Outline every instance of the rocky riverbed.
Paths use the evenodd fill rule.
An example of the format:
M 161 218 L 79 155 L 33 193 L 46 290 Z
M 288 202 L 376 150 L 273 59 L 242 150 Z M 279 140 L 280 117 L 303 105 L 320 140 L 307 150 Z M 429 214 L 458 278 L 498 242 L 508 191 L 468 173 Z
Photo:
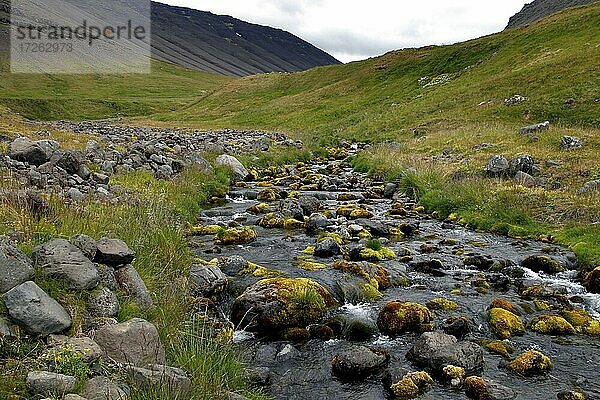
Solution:
M 397 185 L 378 182 L 356 172 L 344 160 L 345 150 L 329 160 L 261 170 L 258 181 L 239 182 L 233 187 L 226 205 L 203 212 L 192 241 L 198 260 L 192 274 L 198 296 L 213 299 L 205 305 L 217 328 L 235 324 L 234 340 L 250 359 L 249 377 L 276 399 L 381 399 L 387 398 L 460 399 L 558 399 L 600 398 L 600 350 L 600 295 L 587 292 L 577 279 L 578 260 L 574 253 L 550 241 L 522 240 L 468 230 L 453 220 L 440 221 L 402 194 Z

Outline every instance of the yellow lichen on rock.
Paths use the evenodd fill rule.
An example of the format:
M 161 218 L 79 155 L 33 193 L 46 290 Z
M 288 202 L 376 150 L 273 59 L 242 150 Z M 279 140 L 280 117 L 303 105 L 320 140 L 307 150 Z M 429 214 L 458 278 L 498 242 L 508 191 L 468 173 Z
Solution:
M 471 376 L 465 379 L 465 388 L 466 394 L 470 399 L 479 400 L 493 400 L 494 398 L 489 391 L 488 387 L 483 378 L 476 376 Z
M 430 375 L 426 372 L 422 371 L 420 372 L 415 372 L 407 374 L 399 381 L 391 385 L 390 389 L 395 395 L 396 399 L 403 400 L 409 400 L 417 398 L 427 392 L 434 382 Z
M 437 310 L 452 311 L 457 310 L 461 307 L 455 302 L 447 299 L 441 298 L 437 298 L 428 302 L 426 305 L 430 310 Z
M 193 235 L 199 236 L 210 235 L 214 235 L 223 230 L 224 230 L 224 228 L 218 225 L 210 225 L 206 226 L 200 225 L 201 226 L 196 226 L 191 228 L 190 230 L 190 234 Z
M 423 332 L 431 330 L 430 322 L 433 318 L 433 314 L 425 307 L 417 303 L 409 302 L 401 302 L 395 301 L 387 304 L 379 311 L 377 323 L 381 331 L 386 334 L 399 334 L 407 332 Z
M 572 309 L 570 310 L 563 310 L 561 314 L 575 329 L 576 332 L 593 336 L 600 336 L 600 321 L 592 318 L 588 312 L 582 309 Z
M 543 315 L 536 318 L 532 320 L 531 325 L 531 329 L 536 332 L 545 334 L 560 335 L 570 335 L 575 333 L 575 328 L 566 320 L 562 317 L 557 315 Z
M 542 374 L 548 372 L 554 368 L 554 366 L 549 357 L 546 356 L 539 351 L 529 350 L 519 356 L 508 364 L 507 368 L 512 371 L 527 376 Z
M 360 251 L 360 257 L 365 260 L 374 261 L 380 261 L 391 260 L 396 259 L 396 255 L 394 251 L 390 249 L 382 246 L 379 250 L 375 250 L 370 248 L 365 248 Z
M 315 271 L 327 269 L 327 265 L 324 264 L 311 261 L 303 260 L 301 260 L 295 263 L 296 268 L 297 267 L 308 271 Z
M 510 358 L 510 355 L 515 351 L 513 347 L 509 344 L 503 341 L 497 340 L 482 340 L 477 342 L 484 348 L 491 353 L 494 353 L 500 355 L 505 358 Z
M 517 306 L 513 303 L 507 300 L 498 298 L 492 301 L 488 309 L 498 308 L 506 310 L 520 317 L 521 313 L 521 312 Z
M 525 334 L 525 327 L 520 317 L 504 309 L 498 308 L 492 308 L 489 312 L 489 323 L 492 330 L 502 339 L 508 339 L 516 335 L 521 335 Z
M 276 189 L 272 188 L 268 188 L 259 192 L 257 196 L 257 200 L 262 201 L 266 201 L 270 202 L 278 200 L 277 199 L 277 193 Z
M 219 231 L 215 237 L 215 243 L 221 245 L 244 244 L 251 243 L 257 239 L 257 232 L 251 227 L 247 226 L 240 228 L 233 228 Z

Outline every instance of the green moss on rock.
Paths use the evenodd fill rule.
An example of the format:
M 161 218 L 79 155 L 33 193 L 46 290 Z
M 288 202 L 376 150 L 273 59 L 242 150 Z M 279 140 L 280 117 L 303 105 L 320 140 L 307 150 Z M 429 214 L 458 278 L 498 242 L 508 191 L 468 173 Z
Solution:
M 521 312 L 517 306 L 513 303 L 507 300 L 498 298 L 492 301 L 488 309 L 498 308 L 506 310 L 518 316 L 521 316 Z
M 575 328 L 566 320 L 562 317 L 557 315 L 545 315 L 534 318 L 531 323 L 531 329 L 536 332 L 545 334 L 560 335 L 570 335 L 575 333 Z
M 251 227 L 246 226 L 241 228 L 233 228 L 219 231 L 215 237 L 215 243 L 219 245 L 226 245 L 245 244 L 253 242 L 257 239 L 257 234 L 255 230 Z
M 516 335 L 521 335 L 525 334 L 525 327 L 520 317 L 504 309 L 498 308 L 492 308 L 489 312 L 489 324 L 492 331 L 502 339 L 508 339 Z
M 408 400 L 417 398 L 429 391 L 430 387 L 434 382 L 430 375 L 426 372 L 423 371 L 419 372 L 415 372 L 407 374 L 399 381 L 391 385 L 390 389 L 394 394 L 396 399 L 403 400 Z
M 561 311 L 561 315 L 574 327 L 576 332 L 593 336 L 600 336 L 600 321 L 592 318 L 588 312 L 582 309 L 573 309 L 569 310 L 565 310 Z
M 494 398 L 491 394 L 488 388 L 486 383 L 483 378 L 476 376 L 471 376 L 465 379 L 465 388 L 466 394 L 470 399 L 479 400 L 493 400 Z
M 376 250 L 370 248 L 366 248 L 362 249 L 360 253 L 360 257 L 365 260 L 372 261 L 380 261 L 391 260 L 396 259 L 396 255 L 393 250 L 385 247 L 380 248 L 382 249 Z
M 431 310 L 437 310 L 452 311 L 457 310 L 461 307 L 455 302 L 447 299 L 441 298 L 437 298 L 435 299 L 430 301 L 425 305 Z
M 425 307 L 417 303 L 409 302 L 403 302 L 395 301 L 387 304 L 380 310 L 377 323 L 381 331 L 386 334 L 399 334 L 407 332 L 422 332 L 431 330 L 430 322 L 433 318 L 433 314 Z
M 531 350 L 520 355 L 514 360 L 510 362 L 507 366 L 508 369 L 519 374 L 527 376 L 540 375 L 550 371 L 555 367 L 549 358 L 539 351 Z
M 508 359 L 513 352 L 515 351 L 513 347 L 509 344 L 503 341 L 497 340 L 482 340 L 477 342 L 490 353 L 501 355 L 503 357 Z

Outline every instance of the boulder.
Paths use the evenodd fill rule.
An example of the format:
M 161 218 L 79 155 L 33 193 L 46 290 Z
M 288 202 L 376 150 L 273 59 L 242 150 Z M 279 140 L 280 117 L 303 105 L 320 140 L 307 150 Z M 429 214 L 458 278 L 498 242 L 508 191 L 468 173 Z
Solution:
M 226 288 L 228 281 L 227 276 L 223 273 L 219 267 L 208 265 L 196 264 L 191 267 L 190 274 L 190 279 L 192 286 L 192 294 L 202 297 L 207 297 L 221 293 Z
M 406 374 L 399 380 L 390 384 L 390 389 L 394 394 L 396 399 L 405 400 L 416 399 L 427 393 L 434 382 L 430 375 L 424 371 L 414 372 Z
M 333 372 L 341 378 L 350 379 L 362 379 L 378 371 L 387 365 L 390 359 L 390 355 L 385 350 L 364 346 L 355 346 L 341 353 L 336 354 L 332 360 Z
M 512 159 L 509 164 L 510 175 L 514 176 L 518 171 L 531 175 L 535 174 L 535 163 L 533 159 L 530 155 L 521 155 Z
M 501 385 L 493 381 L 476 376 L 471 376 L 466 378 L 465 383 L 465 390 L 468 397 L 474 400 L 511 400 L 516 398 L 517 394 L 511 389 Z
M 85 336 L 81 337 L 70 337 L 59 335 L 50 335 L 48 341 L 49 346 L 56 348 L 68 348 L 81 355 L 85 363 L 92 363 L 98 360 L 102 355 L 102 350 L 96 342 L 90 338 Z
M 97 244 L 96 240 L 86 235 L 80 234 L 72 237 L 69 240 L 71 244 L 80 249 L 80 250 L 90 261 L 94 260 L 97 250 Z
M 40 268 L 45 275 L 51 278 L 64 282 L 69 289 L 78 290 L 87 290 L 95 288 L 100 282 L 98 271 L 95 266 L 80 250 L 65 239 L 54 239 L 46 243 L 35 248 L 32 253 L 32 257 L 36 266 Z
M 504 177 L 508 175 L 510 170 L 510 166 L 508 160 L 504 156 L 498 155 L 494 155 L 489 159 L 487 164 L 484 168 L 484 174 L 489 177 Z
M 217 157 L 214 164 L 224 166 L 230 168 L 233 172 L 236 180 L 246 180 L 250 175 L 247 170 L 239 160 L 232 156 L 223 154 Z
M 115 277 L 120 289 L 128 295 L 142 310 L 146 310 L 153 306 L 153 301 L 149 291 L 144 282 L 134 267 L 130 265 L 126 265 L 115 271 Z
M 127 400 L 128 398 L 127 393 L 107 377 L 100 376 L 91 379 L 85 383 L 81 394 L 88 400 Z
M 580 138 L 571 136 L 563 136 L 560 147 L 565 150 L 569 150 L 578 149 L 582 147 L 582 141 Z
M 600 267 L 598 267 L 588 274 L 585 280 L 586 288 L 591 292 L 600 294 Z
M 318 211 L 322 208 L 321 201 L 317 198 L 313 196 L 307 195 L 302 195 L 297 198 L 299 204 L 303 211 L 304 215 L 309 216 Z
M 341 253 L 341 249 L 338 243 L 332 238 L 326 238 L 326 239 L 317 244 L 314 251 L 314 256 L 326 258 L 342 254 Z
M 507 365 L 507 368 L 512 371 L 527 376 L 542 375 L 552 370 L 554 366 L 550 359 L 539 351 L 530 350 L 521 354 Z
M 515 336 L 520 336 L 525 334 L 525 327 L 520 317 L 507 310 L 500 308 L 492 308 L 489 312 L 489 324 L 491 329 L 496 335 L 502 339 L 509 339 Z
M 550 123 L 549 121 L 545 121 L 545 122 L 537 124 L 527 126 L 520 129 L 520 133 L 524 135 L 530 135 L 543 131 L 548 131 L 550 128 Z
M 35 275 L 35 271 L 33 267 L 32 262 L 25 254 L 18 249 L 8 237 L 4 236 L 0 236 L 0 293 L 4 293 L 21 284 L 32 279 Z
M 96 251 L 94 261 L 98 263 L 116 267 L 129 264 L 134 260 L 135 254 L 122 240 L 116 239 L 110 239 L 105 237 L 98 240 L 96 244 Z
M 239 328 L 271 334 L 287 328 L 300 327 L 305 327 L 313 323 L 317 323 L 325 314 L 327 310 L 336 305 L 336 302 L 328 290 L 317 283 L 308 279 L 274 278 L 259 281 L 248 289 L 234 301 L 232 308 L 232 322 Z
M 555 274 L 560 272 L 564 272 L 566 269 L 561 263 L 548 256 L 544 255 L 533 255 L 527 257 L 521 261 L 521 265 L 523 268 L 527 268 L 535 272 L 543 272 L 549 274 Z
M 578 194 L 582 195 L 600 191 L 600 180 L 594 180 L 586 183 L 578 190 Z
M 32 394 L 40 396 L 63 396 L 67 393 L 74 391 L 78 380 L 72 376 L 65 375 L 42 371 L 33 371 L 28 373 L 26 381 L 28 391 Z
M 173 398 L 182 396 L 190 392 L 192 388 L 192 383 L 183 370 L 177 368 L 161 365 L 150 365 L 143 368 L 133 366 L 128 369 L 128 373 L 136 387 L 147 388 L 154 388 L 158 387 L 165 388 Z
M 279 213 L 285 218 L 291 218 L 295 219 L 299 221 L 303 221 L 304 215 L 304 211 L 300 204 L 298 200 L 294 199 L 285 199 L 280 202 L 279 209 Z
M 3 295 L 4 302 L 12 319 L 21 325 L 30 333 L 45 336 L 49 334 L 61 332 L 67 329 L 71 326 L 71 317 L 63 307 L 55 300 L 48 295 L 32 281 L 28 281 L 12 289 Z
M 248 267 L 248 261 L 243 258 L 244 257 L 238 256 L 229 256 L 231 257 L 226 257 L 219 259 L 218 265 L 220 270 L 226 274 L 230 276 L 236 276 Z
M 28 138 L 24 137 L 19 137 L 10 144 L 9 151 L 9 157 L 15 160 L 26 162 L 30 164 L 38 166 L 43 164 L 49 160 L 49 156 L 44 149 L 39 143 L 35 142 Z
M 142 367 L 151 364 L 156 364 L 163 365 L 165 362 L 165 350 L 157 330 L 154 325 L 142 319 L 136 318 L 123 323 L 112 325 L 106 325 L 97 330 L 94 339 L 102 349 L 105 357 L 115 362 L 124 363 Z
M 485 363 L 483 349 L 477 344 L 470 342 L 458 342 L 454 336 L 438 332 L 429 332 L 423 334 L 417 341 L 409 351 L 406 356 L 410 360 L 421 366 L 430 368 L 435 371 L 440 372 L 446 367 L 450 365 L 464 369 L 468 374 L 476 371 L 482 369 Z
M 87 310 L 92 317 L 116 317 L 120 310 L 120 305 L 117 297 L 111 290 L 105 287 L 94 293 L 92 293 L 89 298 Z
M 439 332 L 427 332 L 420 336 L 406 355 L 406 358 L 413 361 L 418 364 L 427 365 L 433 354 L 438 349 L 458 343 L 458 342 L 455 336 L 449 335 Z

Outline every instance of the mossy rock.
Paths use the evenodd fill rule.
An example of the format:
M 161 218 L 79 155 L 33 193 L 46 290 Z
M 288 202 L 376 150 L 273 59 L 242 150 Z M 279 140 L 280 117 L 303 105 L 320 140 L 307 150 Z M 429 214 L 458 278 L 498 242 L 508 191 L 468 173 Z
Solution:
M 258 278 L 272 278 L 277 277 L 282 275 L 281 271 L 274 270 L 270 270 L 260 265 L 248 261 L 248 266 L 240 272 L 241 275 L 246 274 L 250 274 Z
M 465 390 L 466 394 L 470 399 L 479 400 L 491 400 L 494 398 L 491 394 L 484 379 L 480 377 L 476 376 L 471 376 L 466 378 L 465 383 Z
M 516 335 L 522 335 L 526 332 L 524 324 L 520 317 L 504 309 L 498 308 L 494 308 L 489 311 L 489 324 L 492 331 L 502 339 L 508 339 Z
M 503 299 L 496 299 L 491 302 L 491 303 L 488 309 L 498 308 L 506 310 L 518 316 L 521 316 L 521 312 L 519 308 L 513 303 L 507 300 Z
M 592 318 L 588 312 L 582 309 L 572 309 L 570 310 L 565 310 L 561 311 L 561 315 L 572 325 L 577 333 L 586 334 L 592 336 L 600 336 L 600 321 Z
M 315 262 L 306 260 L 300 260 L 295 263 L 295 266 L 301 269 L 309 271 L 315 271 L 327 269 L 327 265 L 320 263 Z
M 587 399 L 584 393 L 572 391 L 568 392 L 562 392 L 557 395 L 557 399 L 560 400 L 585 400 Z
M 395 301 L 387 304 L 380 310 L 377 322 L 380 329 L 383 333 L 393 335 L 408 332 L 423 332 L 432 330 L 430 322 L 433 318 L 433 314 L 425 307 L 417 303 L 409 302 L 403 302 Z
M 266 203 L 260 203 L 255 205 L 248 208 L 247 211 L 254 214 L 262 214 L 269 213 L 271 210 L 271 206 Z
M 540 299 L 535 299 L 533 300 L 536 310 L 541 311 L 549 311 L 553 309 L 552 305 L 548 302 Z
M 257 225 L 264 228 L 269 229 L 279 228 L 283 228 L 285 223 L 285 219 L 280 217 L 277 213 L 266 213 L 257 223 Z
M 266 188 L 258 193 L 257 198 L 257 200 L 261 201 L 272 202 L 277 200 L 278 199 L 277 190 L 273 188 Z
M 452 386 L 455 387 L 460 386 L 464 381 L 466 377 L 466 372 L 464 368 L 452 365 L 446 365 L 442 370 L 442 375 L 445 380 L 451 383 Z
M 430 310 L 434 310 L 453 311 L 457 310 L 461 307 L 455 302 L 447 299 L 441 298 L 437 298 L 428 302 L 426 305 Z
M 391 385 L 390 389 L 393 393 L 396 399 L 405 400 L 415 399 L 428 392 L 431 386 L 434 382 L 431 376 L 427 372 L 421 371 L 407 374 L 399 381 Z
M 370 302 L 374 302 L 381 299 L 383 297 L 382 293 L 378 290 L 378 288 L 369 283 L 363 283 L 358 285 L 361 289 L 363 293 L 364 298 Z
M 283 228 L 286 230 L 295 230 L 304 228 L 305 224 L 303 221 L 301 221 L 291 218 L 289 218 L 285 220 L 283 224 Z
M 251 227 L 246 226 L 241 228 L 233 228 L 219 231 L 215 237 L 215 243 L 219 245 L 228 245 L 245 244 L 253 242 L 257 239 L 257 234 L 255 230 Z
M 507 364 L 507 368 L 512 371 L 527 376 L 541 375 L 552 370 L 554 366 L 549 357 L 538 351 L 530 350 L 521 354 L 514 360 Z
M 322 232 L 324 233 L 320 233 L 316 243 L 320 243 L 330 238 L 334 240 L 337 244 L 341 246 L 347 242 L 347 239 L 340 235 L 340 234 L 328 232 Z
M 338 215 L 343 216 L 350 219 L 372 218 L 374 216 L 373 213 L 368 210 L 359 207 L 353 204 L 348 205 L 343 205 L 338 208 L 336 212 Z
M 301 252 L 304 254 L 313 256 L 316 248 L 315 246 L 309 246 L 304 250 Z
M 190 234 L 193 235 L 200 236 L 211 235 L 215 235 L 221 231 L 225 229 L 224 228 L 218 225 L 210 225 L 206 226 L 200 225 L 202 226 L 196 226 L 191 228 L 190 230 Z
M 338 304 L 328 290 L 312 280 L 301 278 L 272 278 L 259 281 L 248 289 L 234 301 L 232 308 L 232 320 L 238 328 L 248 329 L 268 334 L 272 334 L 286 329 L 295 327 L 304 328 L 311 324 L 318 323 L 328 310 Z
M 334 269 L 360 277 L 370 284 L 376 289 L 385 289 L 390 287 L 390 277 L 387 271 L 379 265 L 367 262 L 349 262 L 340 260 L 335 262 L 332 266 Z
M 566 320 L 562 317 L 557 315 L 545 315 L 534 318 L 532 321 L 530 328 L 534 331 L 539 333 L 555 335 L 570 335 L 575 333 L 575 328 Z
M 497 340 L 479 340 L 478 344 L 491 353 L 500 355 L 503 357 L 508 359 L 515 350 L 511 345 L 503 341 Z
M 529 269 L 536 272 L 543 272 L 549 274 L 553 274 L 565 271 L 565 267 L 558 262 L 552 259 L 551 257 L 543 255 L 534 255 L 526 258 L 521 262 L 521 266 Z
M 378 261 L 393 260 L 397 257 L 393 250 L 382 246 L 380 250 L 376 250 L 369 248 L 365 248 L 360 251 L 360 258 L 369 261 Z

